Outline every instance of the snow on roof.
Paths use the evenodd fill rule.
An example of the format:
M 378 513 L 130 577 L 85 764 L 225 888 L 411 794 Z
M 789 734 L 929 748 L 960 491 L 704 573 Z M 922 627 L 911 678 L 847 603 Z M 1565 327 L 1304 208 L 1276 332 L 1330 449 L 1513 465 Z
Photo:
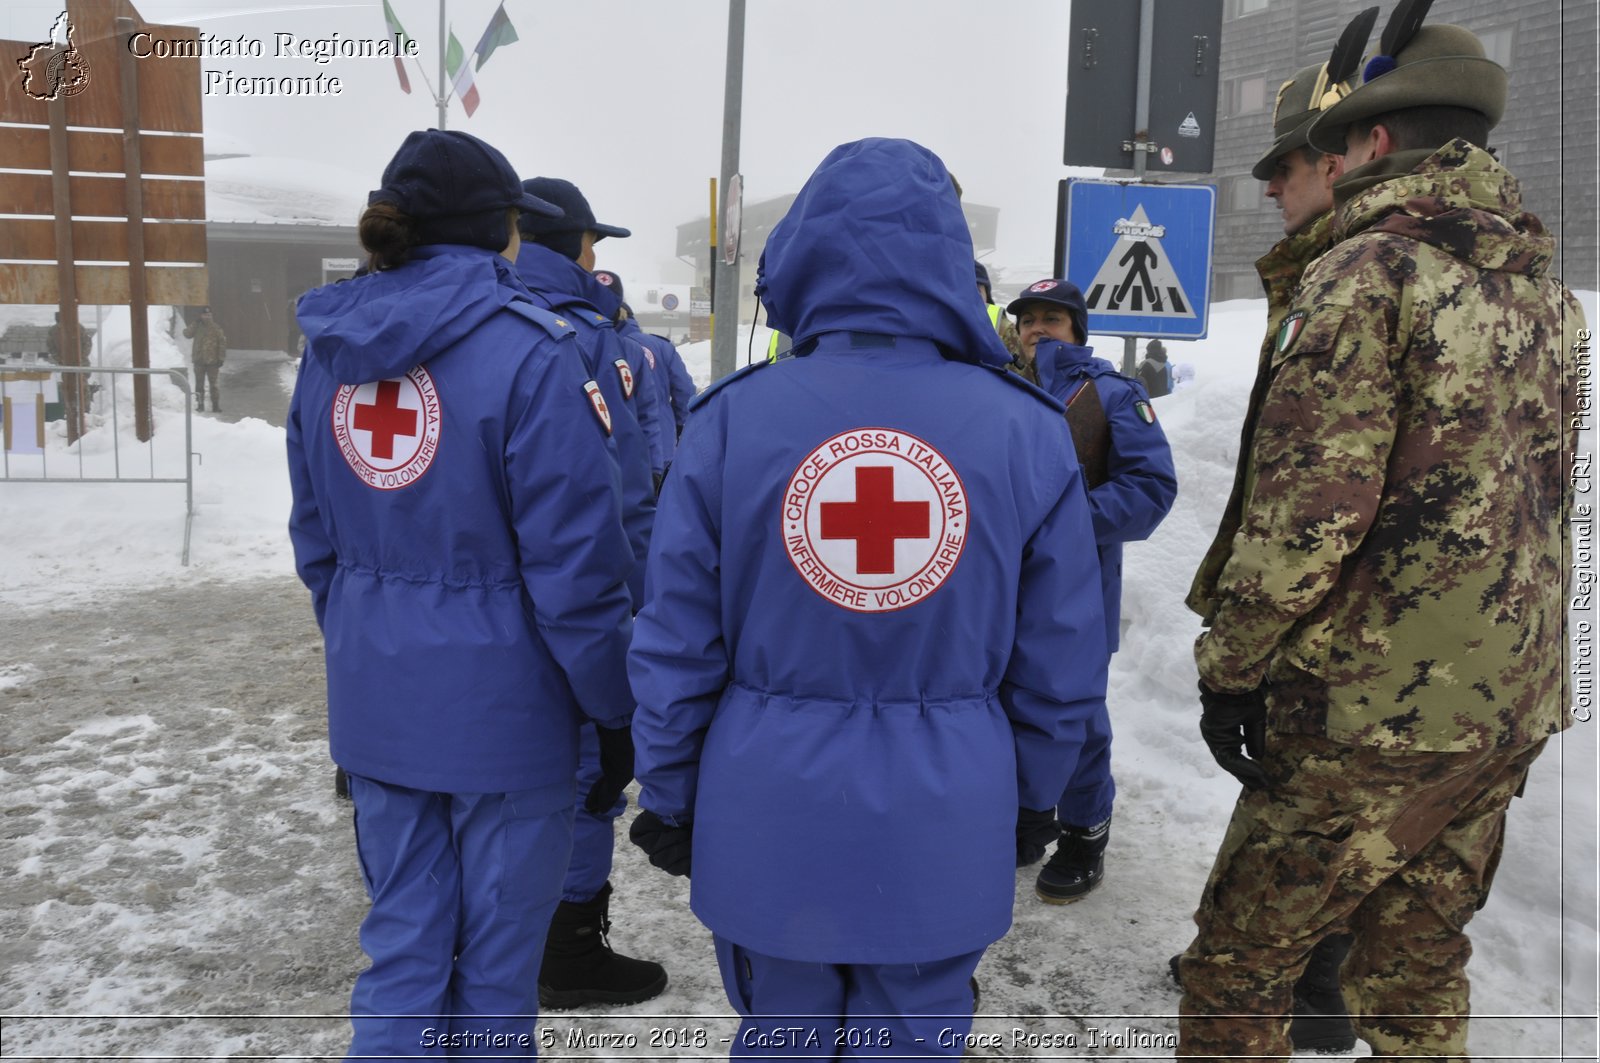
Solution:
M 364 177 L 336 166 L 297 159 L 250 156 L 208 160 L 205 165 L 206 177 L 207 222 L 234 223 L 355 226 L 365 205 L 367 192 L 376 182 L 375 176 Z

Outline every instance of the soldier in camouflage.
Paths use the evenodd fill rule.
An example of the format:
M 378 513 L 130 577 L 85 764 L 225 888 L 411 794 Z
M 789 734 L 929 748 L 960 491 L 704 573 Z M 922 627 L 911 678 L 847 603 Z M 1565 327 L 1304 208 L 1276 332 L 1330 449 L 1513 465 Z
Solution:
M 1241 433 L 1235 480 L 1214 539 L 1194 579 L 1185 603 L 1209 626 L 1219 606 L 1217 581 L 1231 556 L 1234 536 L 1240 527 L 1253 436 L 1272 374 L 1277 329 L 1292 308 L 1305 268 L 1333 246 L 1333 182 L 1343 163 L 1340 155 L 1321 151 L 1309 145 L 1306 132 L 1320 113 L 1317 104 L 1329 91 L 1348 93 L 1350 85 L 1330 83 L 1327 62 L 1304 67 L 1279 88 L 1274 111 L 1274 141 L 1252 170 L 1253 177 L 1266 183 L 1265 195 L 1279 205 L 1285 236 L 1255 264 L 1268 300 L 1268 326 L 1260 351 L 1257 371 Z M 1339 970 L 1351 946 L 1349 933 L 1334 932 L 1317 943 L 1294 989 L 1290 1038 L 1296 1050 L 1351 1051 L 1355 1037 L 1339 991 Z
M 1563 350 L 1584 323 L 1576 301 L 1549 271 L 1555 243 L 1537 219 L 1521 210 L 1519 184 L 1482 146 L 1505 108 L 1506 74 L 1466 29 L 1419 25 L 1427 3 L 1402 0 L 1358 88 L 1325 93 L 1308 138 L 1320 150 L 1345 152 L 1345 174 L 1335 183 L 1335 247 L 1312 264 L 1278 329 L 1243 482 L 1239 525 L 1214 584 L 1212 622 L 1196 644 L 1204 736 L 1217 762 L 1245 784 L 1196 914 L 1198 933 L 1183 958 L 1179 1057 L 1285 1058 L 1292 984 L 1318 939 L 1347 923 L 1356 939 L 1342 973 L 1357 1031 L 1378 1054 L 1466 1058 L 1468 920 L 1487 898 L 1501 846 L 1506 810 L 1548 737 L 1565 727 L 1561 634 L 1566 450 L 1576 444 L 1561 419 L 1563 393 L 1576 384 Z
M 203 410 L 208 383 L 211 391 L 212 412 L 218 412 L 220 405 L 219 375 L 226 356 L 226 339 L 223 331 L 213 318 L 209 307 L 203 307 L 197 320 L 182 331 L 184 336 L 193 338 L 191 357 L 195 370 L 196 410 Z

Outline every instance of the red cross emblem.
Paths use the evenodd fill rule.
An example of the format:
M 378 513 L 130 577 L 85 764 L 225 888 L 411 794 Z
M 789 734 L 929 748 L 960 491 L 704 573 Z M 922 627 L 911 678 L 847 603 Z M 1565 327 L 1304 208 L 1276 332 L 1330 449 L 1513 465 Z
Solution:
M 821 537 L 826 540 L 851 539 L 856 543 L 857 571 L 861 574 L 882 574 L 894 571 L 894 545 L 898 539 L 927 539 L 930 504 L 926 501 L 895 501 L 894 496 L 894 467 L 857 465 L 855 469 L 855 500 L 848 502 L 821 502 Z
M 371 433 L 370 447 L 373 457 L 392 460 L 395 436 L 412 437 L 416 435 L 417 411 L 399 406 L 400 383 L 394 380 L 378 382 L 375 402 L 369 405 L 357 401 L 353 421 L 356 428 Z
M 411 485 L 429 469 L 437 454 L 442 428 L 442 409 L 434 382 L 428 371 L 419 365 L 400 378 L 341 387 L 335 395 L 331 416 L 333 433 L 340 452 L 356 475 L 368 485 L 381 490 L 392 490 Z
M 619 357 L 614 361 L 614 365 L 617 370 L 622 389 L 623 397 L 630 400 L 634 393 L 635 379 L 631 369 L 625 358 Z
M 970 515 L 963 484 L 953 465 L 928 442 L 904 432 L 883 428 L 859 428 L 833 436 L 806 455 L 790 478 L 782 500 L 782 532 L 787 554 L 802 579 L 819 595 L 854 612 L 880 612 L 910 607 L 938 589 L 954 570 L 964 547 Z

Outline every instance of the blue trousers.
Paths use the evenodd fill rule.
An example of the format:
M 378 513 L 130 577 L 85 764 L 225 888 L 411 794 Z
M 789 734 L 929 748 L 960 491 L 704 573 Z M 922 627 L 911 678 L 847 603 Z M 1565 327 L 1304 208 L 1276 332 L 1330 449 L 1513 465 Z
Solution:
M 970 981 L 984 950 L 932 962 L 891 965 L 832 964 L 785 960 L 761 955 L 715 935 L 715 950 L 728 999 L 742 1019 L 729 1059 L 792 1058 L 831 1060 L 882 1057 L 909 1059 L 960 1058 L 964 1037 L 971 1030 L 973 1003 Z
M 372 965 L 357 977 L 352 995 L 352 1057 L 400 1058 L 498 1055 L 536 1057 L 537 980 L 546 933 L 558 900 L 571 842 L 572 816 L 563 788 L 500 794 L 452 794 L 416 790 L 350 775 L 358 854 L 372 906 L 360 929 L 360 942 Z
M 1087 723 L 1085 738 L 1076 768 L 1057 806 L 1057 817 L 1062 824 L 1090 828 L 1102 822 L 1112 814 L 1115 792 L 1115 786 L 1111 770 L 1112 731 L 1108 714 L 1095 714 Z
M 574 809 L 572 854 L 562 889 L 561 900 L 582 903 L 593 899 L 609 879 L 613 864 L 614 840 L 614 822 L 628 806 L 625 794 L 613 807 L 598 815 L 587 812 L 582 806 L 590 788 L 600 776 L 599 747 L 596 725 L 586 721 L 579 729 L 579 762 L 576 800 Z

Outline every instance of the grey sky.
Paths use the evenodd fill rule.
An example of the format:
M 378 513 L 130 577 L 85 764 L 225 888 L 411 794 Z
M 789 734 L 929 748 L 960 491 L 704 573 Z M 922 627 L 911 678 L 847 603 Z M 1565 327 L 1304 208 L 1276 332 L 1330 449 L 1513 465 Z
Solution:
M 1072 172 L 1061 165 L 1069 4 L 1055 0 L 748 0 L 742 161 L 747 203 L 796 190 L 829 149 L 863 136 L 911 137 L 939 153 L 962 182 L 969 200 L 1002 208 L 994 264 L 1047 264 L 1052 256 L 1056 181 Z M 476 76 L 482 104 L 471 119 L 453 102 L 449 122 L 502 148 L 522 174 L 568 177 L 583 187 L 601 220 L 633 228 L 634 237 L 600 244 L 600 262 L 631 280 L 653 280 L 674 253 L 676 225 L 706 213 L 709 181 L 720 166 L 727 3 L 713 0 L 507 0 L 505 7 L 521 39 L 497 52 Z M 258 154 L 311 159 L 348 169 L 361 190 L 370 189 L 406 131 L 436 125 L 436 111 L 417 68 L 407 64 L 414 92 L 403 95 L 389 59 L 335 59 L 323 67 L 306 60 L 271 58 L 275 34 L 380 38 L 385 31 L 381 2 L 314 2 L 281 5 L 247 0 L 134 0 L 147 21 L 195 25 L 208 34 L 261 39 L 268 58 L 206 58 L 201 67 L 250 76 L 335 74 L 344 82 L 343 94 L 301 99 L 213 95 L 204 99 L 207 135 Z M 426 77 L 437 82 L 438 0 L 391 0 L 392 9 L 422 48 Z M 0 11 L 0 28 L 10 40 L 40 40 L 62 8 L 58 0 L 13 0 Z M 471 50 L 496 7 L 496 0 L 448 0 L 449 19 L 464 48 Z

